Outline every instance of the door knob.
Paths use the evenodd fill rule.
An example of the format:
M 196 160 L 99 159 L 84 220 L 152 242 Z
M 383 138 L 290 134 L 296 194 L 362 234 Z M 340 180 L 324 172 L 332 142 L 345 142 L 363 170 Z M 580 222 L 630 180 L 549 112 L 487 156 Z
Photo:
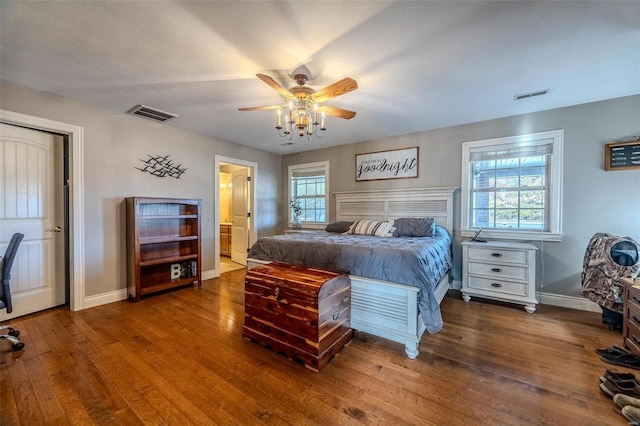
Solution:
M 47 232 L 54 232 L 58 233 L 62 231 L 62 227 L 58 226 L 56 226 L 52 229 L 48 229 L 44 231 Z

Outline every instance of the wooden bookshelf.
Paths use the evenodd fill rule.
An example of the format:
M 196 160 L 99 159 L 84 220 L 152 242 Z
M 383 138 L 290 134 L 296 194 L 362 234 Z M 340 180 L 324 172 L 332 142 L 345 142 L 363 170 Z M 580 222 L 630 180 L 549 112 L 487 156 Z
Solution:
M 196 199 L 129 197 L 126 201 L 127 231 L 127 261 L 129 298 L 136 302 L 144 295 L 194 283 L 201 285 L 201 212 L 201 201 Z

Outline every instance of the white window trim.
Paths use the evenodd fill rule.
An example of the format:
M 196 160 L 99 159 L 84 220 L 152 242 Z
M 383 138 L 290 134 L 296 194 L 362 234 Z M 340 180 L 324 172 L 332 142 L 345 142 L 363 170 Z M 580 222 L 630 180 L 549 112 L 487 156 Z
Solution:
M 288 166 L 287 192 L 288 196 L 286 201 L 287 221 L 288 227 L 292 228 L 292 223 L 290 220 L 291 215 L 289 214 L 290 210 L 289 202 L 292 198 L 291 189 L 291 180 L 294 171 L 312 168 L 324 168 L 325 174 L 325 222 L 301 222 L 304 229 L 324 229 L 329 222 L 330 213 L 329 196 L 329 161 L 322 161 L 320 162 L 308 163 Z
M 478 229 L 470 228 L 470 209 L 469 190 L 471 186 L 469 160 L 471 150 L 483 147 L 510 144 L 522 144 L 543 139 L 553 139 L 553 152 L 551 156 L 550 166 L 549 223 L 550 231 L 503 230 L 486 228 L 482 230 L 482 237 L 507 240 L 544 241 L 562 241 L 562 225 L 563 151 L 564 129 L 551 131 L 500 138 L 466 142 L 462 144 L 462 171 L 461 220 L 461 237 L 472 237 Z

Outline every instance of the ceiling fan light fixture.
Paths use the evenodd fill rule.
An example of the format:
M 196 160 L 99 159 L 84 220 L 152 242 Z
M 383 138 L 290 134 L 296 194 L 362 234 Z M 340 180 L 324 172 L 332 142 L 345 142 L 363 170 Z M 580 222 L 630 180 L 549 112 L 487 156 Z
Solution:
M 326 129 L 326 115 L 348 120 L 355 116 L 356 112 L 329 106 L 323 106 L 324 102 L 354 90 L 358 88 L 357 82 L 351 78 L 347 77 L 322 89 L 317 92 L 313 89 L 304 85 L 311 76 L 301 72 L 296 72 L 292 77 L 298 85 L 286 90 L 272 78 L 263 74 L 256 74 L 258 78 L 275 90 L 285 99 L 284 105 L 274 105 L 243 108 L 239 108 L 239 111 L 276 110 L 276 128 L 279 136 L 291 142 L 293 133 L 297 133 L 301 138 L 306 134 L 309 141 L 314 136 L 322 138 Z M 320 111 L 320 121 L 317 119 Z M 281 145 L 289 145 L 289 142 Z
M 320 105 L 312 100 L 309 96 L 303 95 L 299 95 L 298 100 L 291 100 L 283 107 L 277 110 L 276 127 L 279 136 L 291 141 L 293 133 L 297 133 L 301 138 L 306 135 L 309 141 L 313 135 L 318 138 L 322 138 L 326 129 L 324 112 L 320 113 L 322 122 L 318 122 L 318 110 Z M 286 109 L 286 122 L 284 128 L 282 125 L 282 109 Z

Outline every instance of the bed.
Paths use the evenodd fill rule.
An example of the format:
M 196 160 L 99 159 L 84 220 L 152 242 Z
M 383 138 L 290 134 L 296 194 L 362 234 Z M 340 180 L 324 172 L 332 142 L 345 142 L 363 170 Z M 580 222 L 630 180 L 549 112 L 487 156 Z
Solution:
M 314 233 L 295 233 L 288 235 L 261 238 L 251 248 L 248 258 L 248 268 L 274 260 L 349 273 L 351 280 L 351 325 L 354 329 L 404 344 L 407 356 L 412 359 L 418 356 L 421 337 L 425 331 L 434 333 L 440 330 L 442 323 L 439 306 L 449 287 L 451 262 L 451 237 L 453 233 L 453 199 L 457 188 L 442 188 L 419 188 L 335 193 L 336 205 L 336 221 L 354 221 L 365 219 L 376 221 L 392 221 L 399 218 L 434 218 L 437 225 L 431 244 L 423 244 L 430 238 L 402 237 L 381 238 L 358 235 L 343 235 L 321 231 Z M 347 250 L 354 252 L 348 260 L 337 258 L 337 254 Z M 434 250 L 448 254 L 448 259 L 435 254 Z M 391 272 L 394 263 L 402 265 L 399 270 Z M 318 244 L 326 244 L 327 250 L 318 250 Z M 304 250 L 306 245 L 312 247 L 310 252 Z M 435 266 L 428 258 L 436 259 Z M 378 266 L 366 268 L 365 264 Z M 386 251 L 390 257 L 382 256 Z

